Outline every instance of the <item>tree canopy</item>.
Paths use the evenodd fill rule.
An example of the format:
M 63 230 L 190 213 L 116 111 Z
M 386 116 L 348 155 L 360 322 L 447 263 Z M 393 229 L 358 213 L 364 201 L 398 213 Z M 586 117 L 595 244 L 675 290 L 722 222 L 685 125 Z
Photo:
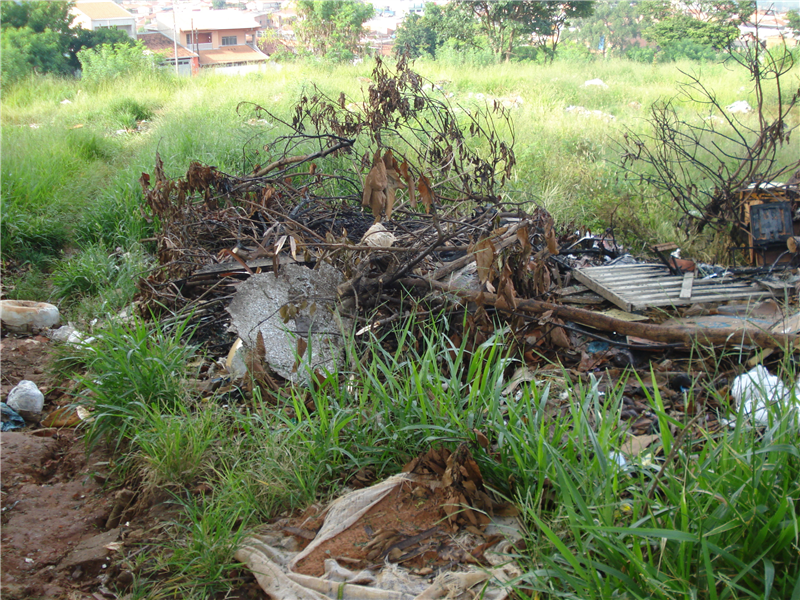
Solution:
M 363 24 L 375 14 L 372 4 L 352 1 L 344 2 L 333 0 L 297 0 L 297 10 L 299 18 L 295 28 L 298 37 L 306 49 L 316 55 L 339 61 L 352 59 L 360 51 L 360 41 L 363 34 Z
M 454 44 L 475 45 L 476 28 L 475 23 L 471 16 L 455 8 L 453 4 L 449 4 L 442 6 L 431 3 L 425 3 L 424 15 L 413 14 L 408 16 L 397 30 L 395 42 L 395 51 L 400 54 L 407 52 L 412 59 L 427 54 L 435 59 L 437 50 L 449 40 L 453 40 Z
M 739 36 L 738 26 L 752 15 L 756 7 L 756 2 L 750 0 L 736 1 L 706 1 L 694 2 L 685 6 L 678 6 L 667 0 L 652 0 L 643 4 L 645 11 L 652 17 L 653 23 L 644 32 L 645 38 L 660 45 L 665 46 L 687 40 L 719 50 L 728 48 Z
M 636 2 L 624 1 L 617 2 L 602 2 L 596 3 L 593 15 L 576 20 L 574 31 L 569 31 L 564 38 L 586 44 L 590 49 L 602 52 L 603 56 L 610 53 L 615 54 L 623 52 L 636 44 L 636 40 L 642 38 L 642 31 L 649 23 L 642 14 L 640 5 Z
M 561 30 L 570 20 L 591 14 L 595 3 L 589 1 L 581 2 L 492 0 L 453 0 L 453 6 L 464 13 L 469 14 L 476 20 L 479 31 L 486 36 L 489 45 L 495 54 L 510 59 L 516 45 L 532 43 L 554 52 L 557 45 Z
M 73 17 L 70 11 L 74 2 L 65 1 L 24 0 L 26 1 L 0 2 L 0 20 L 2 24 L 2 53 L 1 57 L 3 85 L 7 85 L 32 73 L 48 73 L 63 75 L 75 72 L 81 65 L 76 54 L 84 48 L 92 48 L 102 44 L 129 44 L 133 43 L 124 31 L 108 28 L 91 31 L 72 26 Z

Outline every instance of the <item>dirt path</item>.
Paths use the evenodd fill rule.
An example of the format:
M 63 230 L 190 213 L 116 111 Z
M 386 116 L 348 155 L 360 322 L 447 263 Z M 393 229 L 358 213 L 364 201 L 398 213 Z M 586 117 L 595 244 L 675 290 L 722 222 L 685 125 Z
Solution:
M 91 594 L 104 586 L 112 555 L 116 533 L 103 531 L 113 503 L 110 494 L 101 487 L 107 459 L 99 452 L 86 457 L 83 441 L 72 429 L 28 429 L 0 434 L 0 502 L 2 506 L 0 594 L 4 600 L 41 598 L 79 600 L 98 597 Z M 22 379 L 34 380 L 46 396 L 44 415 L 65 401 L 61 391 L 53 387 L 46 377 L 44 368 L 50 342 L 45 338 L 23 338 L 5 337 L 0 344 L 3 398 Z

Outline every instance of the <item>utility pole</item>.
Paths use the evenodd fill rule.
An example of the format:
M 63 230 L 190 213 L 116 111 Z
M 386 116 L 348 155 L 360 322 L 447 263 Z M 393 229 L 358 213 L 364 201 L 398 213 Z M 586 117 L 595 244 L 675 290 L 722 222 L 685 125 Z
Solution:
M 176 5 L 175 0 L 172 1 L 173 15 L 173 33 L 174 49 L 175 71 L 176 75 L 179 75 L 178 60 L 177 44 L 177 40 L 178 32 L 177 34 L 176 15 Z

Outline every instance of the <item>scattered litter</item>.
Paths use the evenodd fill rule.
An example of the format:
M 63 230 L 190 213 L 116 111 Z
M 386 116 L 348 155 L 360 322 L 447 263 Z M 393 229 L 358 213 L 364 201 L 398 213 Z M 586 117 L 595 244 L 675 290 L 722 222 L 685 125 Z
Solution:
M 261 529 L 259 533 L 244 540 L 236 555 L 255 575 L 260 585 L 270 597 L 308 599 L 334 598 L 404 600 L 446 598 L 464 600 L 479 597 L 494 600 L 506 599 L 510 590 L 504 585 L 522 573 L 512 559 L 516 552 L 512 544 L 521 538 L 514 507 L 494 502 L 485 491 L 479 469 L 464 444 L 455 453 L 435 449 L 419 456 L 406 466 L 403 472 L 372 486 L 349 493 L 335 501 L 322 511 L 295 525 L 288 518 Z M 307 546 L 298 552 L 298 542 Z
M 564 108 L 565 112 L 578 114 L 584 116 L 588 116 L 603 119 L 607 121 L 611 121 L 617 119 L 614 115 L 598 110 L 591 110 L 581 106 L 571 105 Z
M 361 243 L 373 247 L 391 247 L 396 240 L 396 237 L 390 232 L 386 228 L 382 223 L 376 223 L 367 230 L 361 240 Z
M 28 413 L 37 414 L 42 411 L 44 403 L 44 395 L 39 389 L 35 382 L 28 380 L 23 380 L 9 392 L 6 403 L 12 409 L 19 412 L 24 411 Z
M 741 100 L 733 103 L 725 107 L 726 111 L 733 114 L 747 114 L 753 112 L 753 108 L 752 108 L 747 101 Z
M 226 358 L 225 364 L 226 370 L 232 381 L 237 381 L 244 378 L 247 373 L 246 354 L 243 342 L 241 338 L 237 338 L 236 342 L 232 346 Z
M 60 104 L 65 105 L 73 103 L 68 99 L 63 99 L 60 103 Z
M 598 87 L 603 89 L 607 89 L 610 87 L 604 82 L 600 78 L 595 78 L 597 79 L 587 80 L 581 87 Z
M 794 388 L 787 388 L 783 382 L 776 376 L 771 374 L 763 365 L 757 365 L 748 372 L 735 378 L 730 391 L 731 395 L 741 408 L 745 416 L 749 416 L 757 425 L 769 425 L 769 406 L 778 406 L 777 414 L 782 414 L 788 409 L 794 409 L 795 422 L 797 421 L 798 397 L 800 390 L 800 382 L 796 383 Z
M 2 416 L 2 431 L 10 431 L 23 428 L 26 426 L 24 419 L 13 409 L 4 402 L 0 402 L 0 408 Z
M 263 354 L 265 363 L 276 373 L 287 380 L 307 380 L 313 371 L 319 369 L 332 371 L 336 362 L 340 359 L 343 346 L 343 332 L 351 328 L 349 319 L 339 317 L 335 311 L 337 287 L 342 281 L 340 272 L 328 264 L 321 264 L 314 270 L 295 264 L 282 265 L 277 277 L 271 273 L 255 274 L 240 285 L 227 310 L 231 314 L 233 325 L 248 350 Z

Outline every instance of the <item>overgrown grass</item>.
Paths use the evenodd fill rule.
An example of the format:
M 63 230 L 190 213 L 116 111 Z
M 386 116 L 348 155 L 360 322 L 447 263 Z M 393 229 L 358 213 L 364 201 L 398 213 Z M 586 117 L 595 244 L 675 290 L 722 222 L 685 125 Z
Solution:
M 659 438 L 643 455 L 620 458 L 629 433 L 620 424 L 623 388 L 600 392 L 596 381 L 572 384 L 566 377 L 552 384 L 537 380 L 505 394 L 509 374 L 519 366 L 506 355 L 502 330 L 471 353 L 454 345 L 433 321 L 422 331 L 405 326 L 391 333 L 394 350 L 375 338 L 365 348 L 352 345 L 345 360 L 326 382 L 311 389 L 293 388 L 289 407 L 266 405 L 256 393 L 251 406 L 237 410 L 220 406 L 213 396 L 201 402 L 182 391 L 186 349 L 179 346 L 181 327 L 171 333 L 134 326 L 111 331 L 99 344 L 105 351 L 90 359 L 91 375 L 84 381 L 94 395 L 95 417 L 88 439 L 128 440 L 145 483 L 152 488 L 168 489 L 182 509 L 165 550 L 156 550 L 148 567 L 142 567 L 138 590 L 150 598 L 173 595 L 200 599 L 224 588 L 235 567 L 232 549 L 249 528 L 278 514 L 331 496 L 359 469 L 371 469 L 379 479 L 396 472 L 411 458 L 433 446 L 455 447 L 468 442 L 490 489 L 519 505 L 528 550 L 516 557 L 525 574 L 514 584 L 522 597 L 599 599 L 613 598 L 796 598 L 800 591 L 800 516 L 800 443 L 796 427 L 797 412 L 776 407 L 768 428 L 755 428 L 743 414 L 732 413 L 731 426 L 694 437 L 693 423 L 668 416 L 655 385 L 651 402 L 658 417 Z M 476 441 L 477 430 L 493 444 L 485 451 Z M 372 355 L 363 365 L 356 359 L 365 351 Z

